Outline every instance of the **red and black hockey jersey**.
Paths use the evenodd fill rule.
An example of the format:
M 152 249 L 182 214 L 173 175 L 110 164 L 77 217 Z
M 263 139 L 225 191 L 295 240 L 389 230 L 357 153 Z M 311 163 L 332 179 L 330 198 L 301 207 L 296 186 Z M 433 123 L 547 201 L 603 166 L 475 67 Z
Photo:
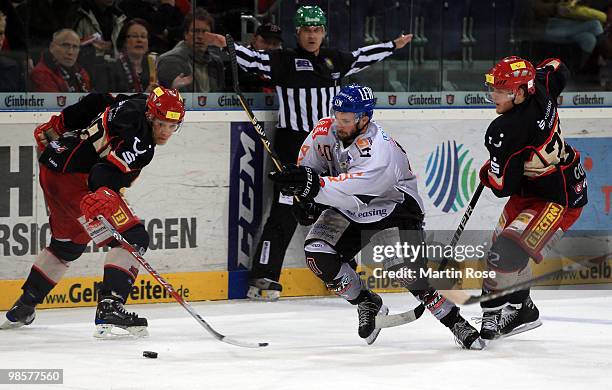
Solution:
M 502 197 L 517 194 L 541 198 L 572 208 L 578 208 L 587 204 L 587 183 L 585 174 L 581 164 L 579 153 L 566 142 L 562 134 L 557 107 L 557 98 L 565 87 L 570 72 L 565 65 L 556 59 L 548 59 L 538 66 L 536 74 L 536 91 L 523 102 L 497 118 L 489 125 L 485 137 L 485 145 L 489 152 L 491 165 L 488 178 L 495 196 Z
M 89 181 L 92 190 L 102 185 L 118 190 L 123 187 L 128 187 L 139 174 L 141 169 L 150 163 L 154 154 L 155 144 L 153 139 L 151 126 L 145 115 L 146 109 L 146 95 L 119 96 L 113 99 L 110 95 L 90 94 L 74 105 L 66 108 L 63 112 L 64 122 L 67 131 L 57 140 L 50 143 L 40 157 L 40 162 L 53 170 L 65 173 L 77 172 L 90 174 Z

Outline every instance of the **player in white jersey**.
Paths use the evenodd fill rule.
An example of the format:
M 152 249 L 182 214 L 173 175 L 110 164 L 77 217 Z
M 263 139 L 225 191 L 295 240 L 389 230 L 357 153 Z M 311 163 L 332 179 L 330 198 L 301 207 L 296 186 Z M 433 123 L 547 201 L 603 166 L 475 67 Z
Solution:
M 297 196 L 300 202 L 294 202 L 295 214 L 301 224 L 313 224 L 305 240 L 306 262 L 313 273 L 323 281 L 329 289 L 357 307 L 359 320 L 358 334 L 370 344 L 374 342 L 380 330 L 375 328 L 375 315 L 388 313 L 388 309 L 377 294 L 369 290 L 351 265 L 356 254 L 370 242 L 382 242 L 392 245 L 401 242 L 420 244 L 423 240 L 423 205 L 417 189 L 416 178 L 411 169 L 408 158 L 403 148 L 371 120 L 376 101 L 370 88 L 350 84 L 333 98 L 333 117 L 320 120 L 301 147 L 297 165 L 285 166 L 282 172 L 270 174 L 271 179 L 278 183 L 284 194 Z M 397 279 L 402 286 L 408 289 L 446 326 L 452 331 L 462 348 L 481 349 L 484 345 L 477 332 L 459 313 L 459 308 L 443 297 L 423 279 L 405 279 Z M 403 268 L 415 269 L 426 266 L 426 258 L 410 263 L 401 258 L 394 257 L 383 260 L 385 270 L 397 271 Z

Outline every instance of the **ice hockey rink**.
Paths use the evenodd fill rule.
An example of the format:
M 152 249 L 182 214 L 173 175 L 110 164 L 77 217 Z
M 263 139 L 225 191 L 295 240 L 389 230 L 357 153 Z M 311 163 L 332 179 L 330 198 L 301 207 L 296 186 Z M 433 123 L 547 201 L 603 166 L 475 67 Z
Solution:
M 238 339 L 270 342 L 269 347 L 253 349 L 236 347 L 215 340 L 176 303 L 127 306 L 149 319 L 150 337 L 139 339 L 96 340 L 92 337 L 94 308 L 82 308 L 39 310 L 37 320 L 30 327 L 0 332 L 0 368 L 60 368 L 64 370 L 63 385 L 0 385 L 0 388 L 31 389 L 51 388 L 74 389 L 319 389 L 388 389 L 393 388 L 416 389 L 610 389 L 609 373 L 612 369 L 612 295 L 609 290 L 537 290 L 531 294 L 540 310 L 543 327 L 492 343 L 484 351 L 468 351 L 457 348 L 450 333 L 427 312 L 417 321 L 399 327 L 384 329 L 375 343 L 369 347 L 356 333 L 357 319 L 355 308 L 338 298 L 319 298 L 285 299 L 275 303 L 253 302 L 245 300 L 193 303 L 194 308 L 220 332 Z M 383 298 L 393 312 L 406 311 L 417 302 L 408 294 L 384 294 Z M 478 306 L 464 306 L 462 312 L 466 318 L 478 316 Z M 142 356 L 144 350 L 159 352 L 158 359 L 149 359 Z

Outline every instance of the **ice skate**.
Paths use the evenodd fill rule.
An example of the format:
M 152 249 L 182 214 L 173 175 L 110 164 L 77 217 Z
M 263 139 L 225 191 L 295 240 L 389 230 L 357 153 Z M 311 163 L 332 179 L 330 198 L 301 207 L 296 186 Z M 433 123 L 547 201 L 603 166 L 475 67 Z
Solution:
M 451 328 L 452 333 L 455 337 L 455 340 L 458 345 L 464 349 L 481 350 L 486 346 L 485 341 L 481 337 L 478 331 L 466 320 L 462 317 L 458 315 L 458 320 Z
M 477 318 L 477 322 L 481 322 L 480 337 L 484 340 L 493 340 L 499 338 L 499 324 L 502 310 L 500 309 L 491 310 L 485 309 L 482 318 Z
M 377 314 L 387 315 L 389 311 L 388 307 L 384 305 L 381 297 L 374 292 L 368 291 L 366 297 L 362 302 L 358 304 L 358 319 L 359 317 L 358 333 L 360 337 L 365 339 L 368 345 L 373 344 L 381 330 L 380 328 L 375 328 L 375 318 Z
M 538 327 L 542 325 L 542 323 L 539 319 L 539 311 L 530 298 L 528 296 L 522 304 L 514 305 L 509 305 L 505 307 L 502 313 L 500 322 L 499 331 L 500 337 L 509 337 Z
M 96 330 L 93 337 L 104 339 L 127 336 L 143 337 L 148 336 L 147 328 L 148 324 L 146 318 L 140 318 L 137 314 L 126 311 L 121 298 L 113 294 L 101 296 L 97 307 L 95 320 Z M 122 329 L 128 332 L 116 332 L 116 328 Z
M 22 327 L 22 326 L 31 324 L 35 318 L 35 307 L 25 304 L 20 297 L 15 303 L 11 309 L 6 313 L 6 320 L 1 326 L 0 324 L 0 329 L 10 329 Z
M 273 280 L 266 278 L 260 278 L 256 279 L 251 279 L 249 282 L 249 288 L 247 292 L 247 297 L 253 300 L 266 301 L 271 301 L 269 302 L 277 301 L 280 297 L 282 290 L 281 284 Z

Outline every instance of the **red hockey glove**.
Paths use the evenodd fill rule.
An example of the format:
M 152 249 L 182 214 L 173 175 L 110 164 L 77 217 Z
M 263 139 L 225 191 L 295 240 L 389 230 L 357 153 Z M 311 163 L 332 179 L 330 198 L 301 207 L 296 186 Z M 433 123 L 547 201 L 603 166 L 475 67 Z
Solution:
M 491 160 L 487 160 L 484 165 L 480 168 L 479 176 L 481 183 L 486 187 L 492 188 L 490 187 L 492 187 L 489 181 L 490 161 Z
M 58 139 L 60 135 L 64 133 L 65 131 L 63 120 L 63 114 L 52 116 L 50 120 L 46 123 L 39 125 L 34 131 L 34 137 L 36 142 L 38 146 L 39 151 L 43 151 L 49 143 L 51 141 Z
M 106 187 L 101 187 L 93 193 L 89 193 L 83 197 L 80 203 L 80 208 L 82 213 L 88 220 L 95 219 L 98 215 L 102 215 L 108 220 L 110 220 L 113 214 L 123 202 L 120 196 L 112 190 Z

